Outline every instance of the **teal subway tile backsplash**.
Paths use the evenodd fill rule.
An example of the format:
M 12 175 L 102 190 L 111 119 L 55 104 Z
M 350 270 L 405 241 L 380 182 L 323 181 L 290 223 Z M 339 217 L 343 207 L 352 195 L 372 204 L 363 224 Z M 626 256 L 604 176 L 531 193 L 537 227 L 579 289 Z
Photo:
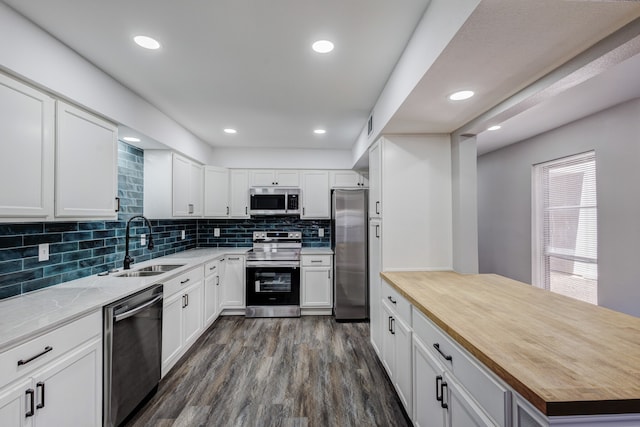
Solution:
M 126 222 L 133 216 L 143 214 L 144 176 L 144 152 L 137 148 L 119 141 L 118 154 L 118 196 L 122 205 L 117 221 L 81 221 L 25 223 L 0 223 L 0 299 L 6 298 L 41 289 L 115 268 L 122 268 L 125 249 L 125 234 Z M 304 220 L 294 217 L 265 217 L 263 218 L 215 220 L 211 219 L 151 220 L 155 247 L 151 252 L 140 244 L 139 235 L 148 232 L 142 221 L 136 220 L 131 223 L 130 253 L 136 263 L 197 247 L 234 247 L 251 246 L 252 231 L 270 229 L 296 230 L 303 232 L 303 245 L 313 247 L 330 246 L 330 220 Z M 39 243 L 49 243 L 50 260 L 42 262 L 38 261 L 38 247 Z M 318 228 L 324 228 L 325 235 L 322 239 L 318 237 Z M 214 237 L 214 228 L 220 228 L 220 237 Z M 185 230 L 186 237 L 183 241 L 179 235 Z

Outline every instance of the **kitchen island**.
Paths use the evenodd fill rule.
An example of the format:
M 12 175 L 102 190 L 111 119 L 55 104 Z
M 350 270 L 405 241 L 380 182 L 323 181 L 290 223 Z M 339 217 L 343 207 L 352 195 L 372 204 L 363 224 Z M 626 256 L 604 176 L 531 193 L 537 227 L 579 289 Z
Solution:
M 572 299 L 493 274 L 463 275 L 453 272 L 383 272 L 382 278 L 412 305 L 414 322 L 421 313 L 466 351 L 549 420 L 585 415 L 596 420 L 603 414 L 640 414 L 640 319 L 635 317 Z M 640 425 L 640 416 L 624 415 L 618 419 L 632 422 L 618 425 Z

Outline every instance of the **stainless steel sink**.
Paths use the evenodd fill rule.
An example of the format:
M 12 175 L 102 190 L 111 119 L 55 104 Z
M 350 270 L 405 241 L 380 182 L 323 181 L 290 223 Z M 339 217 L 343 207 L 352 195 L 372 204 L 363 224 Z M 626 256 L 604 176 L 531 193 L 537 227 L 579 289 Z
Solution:
M 130 271 L 116 275 L 116 277 L 143 277 L 159 275 L 164 273 L 164 271 Z
M 157 264 L 135 270 L 135 271 L 142 272 L 158 272 L 162 273 L 174 270 L 175 269 L 184 266 L 184 264 Z

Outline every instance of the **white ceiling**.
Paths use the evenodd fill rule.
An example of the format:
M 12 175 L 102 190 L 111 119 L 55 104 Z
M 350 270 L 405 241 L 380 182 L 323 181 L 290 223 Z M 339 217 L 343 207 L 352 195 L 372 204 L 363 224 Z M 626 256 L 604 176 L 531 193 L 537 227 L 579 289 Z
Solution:
M 152 0 L 2 0 L 157 107 L 212 146 L 351 149 L 413 31 L 430 0 L 402 0 L 402 5 L 389 0 L 273 0 L 269 1 L 245 0 L 187 1 Z M 382 133 L 435 133 L 455 131 L 639 16 L 640 2 L 601 0 L 483 0 L 384 128 Z M 540 103 L 509 128 L 511 133 L 477 136 L 480 153 L 544 130 L 540 123 L 550 123 Z M 582 105 L 596 111 L 615 101 L 609 96 L 601 108 L 601 97 L 584 98 L 586 91 L 563 91 L 565 98 L 573 93 L 580 100 L 558 102 L 558 107 L 577 113 Z M 619 85 L 621 76 L 633 81 L 640 72 L 640 61 L 635 61 L 618 77 L 593 79 L 592 85 L 599 84 L 606 90 L 608 85 Z M 144 51 L 132 43 L 131 36 L 143 33 L 157 38 L 162 44 L 160 51 Z M 319 55 L 310 50 L 312 41 L 322 38 L 332 39 L 337 47 L 331 54 Z M 460 88 L 472 88 L 478 95 L 462 104 L 447 100 L 447 95 Z M 230 137 L 221 131 L 227 127 L 237 128 L 239 133 Z M 322 137 L 311 133 L 316 126 L 328 129 Z

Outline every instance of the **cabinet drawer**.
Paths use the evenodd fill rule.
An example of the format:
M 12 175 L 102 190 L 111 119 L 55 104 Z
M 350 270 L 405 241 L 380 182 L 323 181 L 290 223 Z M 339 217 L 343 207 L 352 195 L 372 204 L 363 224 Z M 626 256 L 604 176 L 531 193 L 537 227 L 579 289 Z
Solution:
M 331 255 L 303 255 L 301 258 L 302 266 L 308 267 L 321 266 L 331 266 Z
M 201 266 L 192 269 L 168 281 L 164 282 L 163 295 L 164 299 L 165 299 L 185 288 L 203 279 L 203 269 Z
M 0 354 L 0 384 L 7 384 L 34 371 L 34 369 L 41 367 L 93 337 L 102 333 L 102 310 L 98 311 L 67 324 L 10 349 Z M 19 365 L 19 361 L 25 362 Z
M 394 288 L 390 285 L 384 280 L 382 280 L 382 299 L 387 301 L 397 314 L 406 324 L 411 325 L 411 304 Z
M 219 274 L 219 259 L 218 259 L 205 263 L 204 268 L 204 276 L 207 277 L 217 274 Z
M 414 307 L 413 312 L 413 327 L 415 335 L 419 338 L 438 360 L 445 364 L 446 369 L 451 371 L 455 377 L 491 418 L 500 426 L 508 425 L 509 416 L 511 405 L 511 393 L 492 373 L 464 349 Z M 435 348 L 435 344 L 439 347 L 440 352 Z

